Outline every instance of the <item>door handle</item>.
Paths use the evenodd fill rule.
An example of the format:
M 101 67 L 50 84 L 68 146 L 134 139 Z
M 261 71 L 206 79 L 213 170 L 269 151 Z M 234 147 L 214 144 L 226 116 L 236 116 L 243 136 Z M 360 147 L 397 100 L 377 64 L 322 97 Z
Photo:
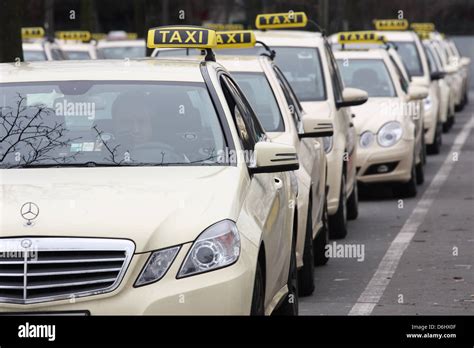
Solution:
M 274 177 L 274 184 L 276 189 L 279 190 L 283 187 L 283 182 L 280 178 L 276 177 Z

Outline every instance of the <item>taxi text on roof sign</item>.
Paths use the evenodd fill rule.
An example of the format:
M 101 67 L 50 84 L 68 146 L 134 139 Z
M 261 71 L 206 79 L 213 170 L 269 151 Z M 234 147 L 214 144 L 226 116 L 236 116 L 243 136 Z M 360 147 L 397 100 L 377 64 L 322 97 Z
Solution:
M 429 40 L 431 37 L 431 32 L 427 31 L 416 31 L 416 32 L 422 41 L 423 40 Z
M 240 31 L 224 31 L 216 32 L 217 44 L 217 48 L 245 48 L 254 47 L 256 43 L 256 38 L 254 32 L 250 30 L 242 30 Z
M 399 31 L 408 29 L 409 25 L 408 21 L 405 19 L 377 19 L 373 21 L 375 26 L 376 30 L 395 30 Z
M 235 23 L 230 24 L 214 23 L 207 23 L 203 25 L 205 27 L 212 30 L 219 31 L 227 31 L 244 30 L 244 26 L 243 24 Z
M 255 24 L 257 29 L 274 29 L 285 28 L 306 27 L 308 18 L 304 12 L 286 12 L 284 13 L 261 14 L 256 17 L 256 22 Z
M 420 32 L 431 32 L 435 31 L 435 25 L 436 24 L 427 22 L 425 23 L 411 23 L 410 27 L 415 31 Z
M 384 36 L 374 31 L 355 31 L 351 32 L 342 32 L 337 35 L 338 40 L 339 44 L 362 43 L 369 43 L 382 44 L 386 42 L 386 40 Z
M 41 27 L 25 27 L 21 28 L 21 35 L 23 39 L 30 39 L 43 38 L 45 34 L 45 32 L 43 28 Z
M 216 39 L 216 33 L 215 31 L 199 27 L 181 26 L 170 26 L 166 27 L 161 27 L 153 28 L 148 31 L 147 44 L 147 48 L 173 48 L 177 47 L 198 48 L 215 48 L 217 44 Z
M 85 41 L 90 41 L 91 39 L 91 33 L 88 31 L 59 31 L 55 33 L 55 34 L 58 39 L 66 40 Z

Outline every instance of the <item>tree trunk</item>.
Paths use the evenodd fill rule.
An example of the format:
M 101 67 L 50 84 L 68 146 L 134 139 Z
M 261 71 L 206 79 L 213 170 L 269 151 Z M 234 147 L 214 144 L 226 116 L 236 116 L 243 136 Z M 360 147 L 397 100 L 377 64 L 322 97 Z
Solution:
M 22 0 L 0 0 L 0 62 L 13 62 L 18 58 L 23 62 L 23 56 L 21 34 L 21 27 L 22 25 L 21 20 Z

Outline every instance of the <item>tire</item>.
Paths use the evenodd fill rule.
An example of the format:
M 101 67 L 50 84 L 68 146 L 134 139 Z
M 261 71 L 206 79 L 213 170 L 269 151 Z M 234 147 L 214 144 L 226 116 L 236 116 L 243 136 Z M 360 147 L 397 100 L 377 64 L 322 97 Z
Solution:
M 295 240 L 293 240 L 290 258 L 290 263 L 288 279 L 287 283 L 289 291 L 281 303 L 279 307 L 275 312 L 276 315 L 294 316 L 298 315 L 299 306 L 298 301 L 298 273 L 296 261 L 295 246 Z
M 424 134 L 422 134 L 422 144 L 421 159 L 422 165 L 425 165 L 427 161 L 427 149 L 426 144 L 424 138 Z
M 446 122 L 443 123 L 442 127 L 443 133 L 448 133 L 450 129 L 450 120 L 449 117 L 446 121 Z
M 422 161 L 419 161 L 421 162 L 417 165 L 416 166 L 416 184 L 420 185 L 424 183 L 424 166 Z
M 262 268 L 258 260 L 257 264 L 253 291 L 251 309 L 251 316 L 262 316 L 265 314 L 264 311 L 265 288 L 264 284 L 263 273 Z
M 443 128 L 442 130 L 442 126 L 438 121 L 436 128 L 434 140 L 433 144 L 427 146 L 427 150 L 428 154 L 439 154 L 441 150 L 442 140 L 442 134 Z
M 358 186 L 355 178 L 354 181 L 354 185 L 352 193 L 349 198 L 347 204 L 347 219 L 349 220 L 353 220 L 357 219 L 358 215 Z
M 411 171 L 411 175 L 410 180 L 406 183 L 400 184 L 399 186 L 399 190 L 402 196 L 405 197 L 415 197 L 417 193 L 416 165 L 415 164 L 416 159 L 414 157 Z
M 327 202 L 325 202 L 322 220 L 323 225 L 321 229 L 317 235 L 313 243 L 314 264 L 317 266 L 325 265 L 329 259 L 326 255 L 326 245 L 328 245 L 329 241 L 328 215 L 327 208 Z
M 341 181 L 341 185 L 338 208 L 335 214 L 329 217 L 329 232 L 330 238 L 337 239 L 341 239 L 346 237 L 347 233 L 347 204 L 345 188 L 346 179 L 345 178 L 345 173 L 343 173 Z
M 314 283 L 314 259 L 313 248 L 312 225 L 312 203 L 311 198 L 308 207 L 308 215 L 306 227 L 305 240 L 303 255 L 303 266 L 298 272 L 298 296 L 308 296 L 312 294 L 315 288 Z

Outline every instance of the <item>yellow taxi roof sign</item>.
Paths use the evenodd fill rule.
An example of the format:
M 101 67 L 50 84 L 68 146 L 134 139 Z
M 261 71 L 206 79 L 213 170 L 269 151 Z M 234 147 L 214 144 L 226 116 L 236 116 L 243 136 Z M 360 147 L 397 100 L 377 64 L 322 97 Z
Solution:
M 308 19 L 304 12 L 298 12 L 288 11 L 290 12 L 281 13 L 261 14 L 257 16 L 255 24 L 257 29 L 281 29 L 285 28 L 306 27 Z
M 238 30 L 234 31 L 220 31 L 216 32 L 217 48 L 245 48 L 254 47 L 256 43 L 256 38 L 254 32 L 251 30 Z
M 362 43 L 385 44 L 386 40 L 385 36 L 380 34 L 375 31 L 353 31 L 349 32 L 341 32 L 337 34 L 338 42 L 340 45 L 355 43 Z
M 107 35 L 104 33 L 92 33 L 91 36 L 92 39 L 97 40 L 103 40 L 105 39 Z
M 415 31 L 420 32 L 434 32 L 435 30 L 435 25 L 434 23 L 424 22 L 414 22 L 416 23 L 411 23 L 410 27 Z
M 376 30 L 396 30 L 398 31 L 407 30 L 409 26 L 409 24 L 408 20 L 404 19 L 377 19 L 373 21 Z
M 58 39 L 66 40 L 85 41 L 90 41 L 92 37 L 90 32 L 88 31 L 59 31 L 55 33 L 55 34 Z
M 429 40 L 431 37 L 431 32 L 429 31 L 416 31 L 416 32 L 422 41 L 423 40 Z
M 126 33 L 126 35 L 127 39 L 132 40 L 136 40 L 138 38 L 138 34 L 134 32 L 130 32 Z
M 147 48 L 199 48 L 203 49 L 210 48 L 214 48 L 217 46 L 216 37 L 216 31 L 201 27 L 191 26 L 168 26 L 166 27 L 161 27 L 153 28 L 148 31 L 147 42 Z
M 41 27 L 25 27 L 21 28 L 21 35 L 23 39 L 35 39 L 42 38 L 45 36 L 45 32 L 43 28 Z

